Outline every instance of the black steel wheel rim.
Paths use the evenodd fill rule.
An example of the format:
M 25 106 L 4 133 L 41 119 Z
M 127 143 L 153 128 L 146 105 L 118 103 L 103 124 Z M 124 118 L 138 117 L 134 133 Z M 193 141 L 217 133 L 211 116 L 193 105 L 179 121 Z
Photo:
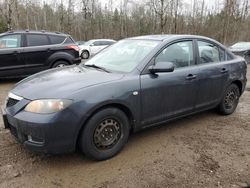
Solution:
M 117 143 L 121 137 L 122 133 L 121 127 L 121 123 L 117 120 L 113 118 L 109 118 L 104 120 L 103 120 L 100 122 L 95 130 L 94 135 L 94 143 L 97 148 L 100 149 L 104 150 L 112 148 L 113 146 L 117 144 Z
M 226 109 L 230 109 L 234 108 L 237 103 L 238 99 L 238 97 L 237 90 L 235 88 L 233 88 L 229 90 L 226 94 L 224 102 L 225 103 L 225 107 Z

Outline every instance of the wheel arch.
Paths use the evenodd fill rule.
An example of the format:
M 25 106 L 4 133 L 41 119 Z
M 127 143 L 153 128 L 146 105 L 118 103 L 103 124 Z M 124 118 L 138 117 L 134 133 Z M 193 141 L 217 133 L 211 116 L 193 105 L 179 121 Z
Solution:
M 237 85 L 240 91 L 240 96 L 243 92 L 243 85 L 241 81 L 239 80 L 235 80 L 230 83 L 233 84 Z
M 69 65 L 73 64 L 73 61 L 74 57 L 72 55 L 65 52 L 57 52 L 53 54 L 48 58 L 48 61 L 49 67 L 53 67 L 54 64 L 59 61 L 64 61 L 68 62 Z
M 116 102 L 111 102 L 113 103 L 109 103 L 103 104 L 99 106 L 92 109 L 87 117 L 81 124 L 81 126 L 77 133 L 76 140 L 75 139 L 75 144 L 76 148 L 78 146 L 78 142 L 81 134 L 81 131 L 84 129 L 85 125 L 90 119 L 93 115 L 102 110 L 108 108 L 116 108 L 120 110 L 125 113 L 126 117 L 127 116 L 131 126 L 130 127 L 130 133 L 134 131 L 135 121 L 135 117 L 131 109 L 126 105 L 122 103 Z

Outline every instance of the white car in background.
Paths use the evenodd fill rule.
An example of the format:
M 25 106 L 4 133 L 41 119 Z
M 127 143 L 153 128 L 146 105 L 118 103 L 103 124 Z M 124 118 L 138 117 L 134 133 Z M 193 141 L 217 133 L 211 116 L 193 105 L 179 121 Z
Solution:
M 96 39 L 94 40 L 90 40 L 86 42 L 82 45 L 79 45 L 80 51 L 80 55 L 82 59 L 88 59 L 89 57 L 94 55 L 101 51 L 103 49 L 115 43 L 116 42 L 115 40 L 107 39 Z

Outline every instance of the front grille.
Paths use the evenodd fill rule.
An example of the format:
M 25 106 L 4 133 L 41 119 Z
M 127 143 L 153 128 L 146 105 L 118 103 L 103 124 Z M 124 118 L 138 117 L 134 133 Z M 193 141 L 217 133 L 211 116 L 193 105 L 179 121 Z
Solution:
M 6 106 L 9 107 L 16 105 L 16 104 L 20 101 L 12 98 L 8 98 Z

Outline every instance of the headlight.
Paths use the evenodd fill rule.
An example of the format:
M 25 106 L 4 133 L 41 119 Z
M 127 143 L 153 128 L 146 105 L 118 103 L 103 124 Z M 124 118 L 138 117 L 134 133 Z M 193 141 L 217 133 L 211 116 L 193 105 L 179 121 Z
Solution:
M 24 110 L 28 112 L 44 114 L 48 114 L 57 112 L 62 110 L 66 108 L 70 105 L 72 104 L 72 100 L 62 99 L 45 99 L 43 100 L 36 100 L 31 102 L 26 106 Z

